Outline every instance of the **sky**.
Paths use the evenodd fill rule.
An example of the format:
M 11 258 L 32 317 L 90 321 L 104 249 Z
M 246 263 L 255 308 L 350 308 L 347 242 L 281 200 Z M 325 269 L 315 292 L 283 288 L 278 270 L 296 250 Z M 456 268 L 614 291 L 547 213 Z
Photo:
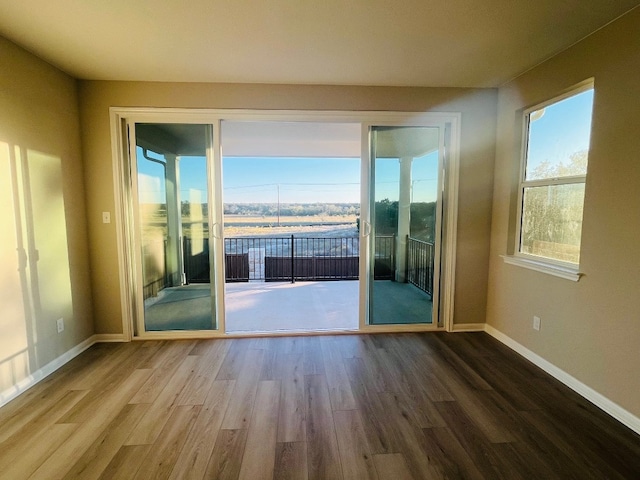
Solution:
M 223 203 L 276 203 L 279 197 L 280 203 L 360 203 L 360 158 L 287 158 L 225 157 L 223 161 Z M 413 201 L 418 202 L 436 200 L 437 168 L 437 151 L 421 158 L 415 159 L 412 165 Z M 181 199 L 187 201 L 193 194 L 193 190 L 198 191 L 202 202 L 206 202 L 206 161 L 204 157 L 181 157 L 180 164 Z M 160 180 L 163 174 L 163 167 L 154 162 L 144 161 L 140 151 L 138 169 L 140 177 L 139 189 L 143 202 L 148 201 L 155 203 L 164 196 L 164 185 Z M 376 162 L 376 199 L 398 200 L 399 162 L 395 159 Z
M 225 203 L 274 203 L 278 201 L 278 189 L 281 203 L 314 203 L 319 202 L 330 203 L 354 203 L 360 201 L 360 160 L 352 158 L 264 158 L 224 157 L 223 162 L 223 195 Z
M 438 156 L 437 151 L 433 153 L 414 159 L 412 163 L 412 170 L 411 174 L 412 186 L 413 191 L 411 196 L 412 202 L 431 202 L 437 200 L 437 184 Z M 376 202 L 383 199 L 398 200 L 399 190 L 399 163 L 397 159 L 377 159 L 375 166 L 376 181 L 375 184 L 375 196 Z
M 252 158 L 228 157 L 223 159 L 223 190 L 225 203 L 277 202 L 279 189 L 280 203 L 360 203 L 360 191 L 361 171 L 359 158 Z M 415 190 L 414 201 L 431 201 L 431 197 L 435 197 L 435 182 L 437 171 L 437 155 L 432 155 L 427 158 L 415 160 L 412 174 Z M 379 167 L 376 173 L 376 198 L 398 199 L 399 164 L 395 161 L 378 162 Z
M 545 108 L 542 116 L 536 119 L 536 115 L 531 115 L 529 134 L 530 138 L 527 156 L 527 171 L 531 170 L 547 159 L 551 163 L 562 162 L 567 164 L 572 153 L 584 150 L 588 150 L 589 146 L 594 89 L 591 89 Z

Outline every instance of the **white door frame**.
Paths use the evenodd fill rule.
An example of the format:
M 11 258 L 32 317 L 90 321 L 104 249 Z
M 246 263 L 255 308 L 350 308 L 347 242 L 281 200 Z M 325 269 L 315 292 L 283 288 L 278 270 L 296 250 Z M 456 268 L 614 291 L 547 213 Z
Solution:
M 390 112 L 254 110 L 238 110 L 110 107 L 115 208 L 114 215 L 117 239 L 123 334 L 126 340 L 176 338 L 176 332 L 134 332 L 134 323 L 138 302 L 135 262 L 138 255 L 132 242 L 135 231 L 135 213 L 132 208 L 132 195 L 127 123 L 176 123 L 209 124 L 213 126 L 213 152 L 208 152 L 207 157 L 212 153 L 214 171 L 210 173 L 214 182 L 221 182 L 221 164 L 220 128 L 222 120 L 341 123 L 359 123 L 362 130 L 362 151 L 361 218 L 369 219 L 369 168 L 370 162 L 369 131 L 372 126 L 436 126 L 449 133 L 447 148 L 441 151 L 443 169 L 441 173 L 444 213 L 442 220 L 442 245 L 439 305 L 441 327 L 436 324 L 386 325 L 367 325 L 368 311 L 368 241 L 364 227 L 360 229 L 361 260 L 360 265 L 360 307 L 359 332 L 379 332 L 420 331 L 439 329 L 453 331 L 458 192 L 460 130 L 461 114 L 456 112 Z M 224 268 L 217 268 L 215 290 L 218 331 L 180 331 L 179 338 L 194 338 L 248 335 L 224 333 Z M 210 238 L 221 237 L 214 229 L 221 228 L 222 216 L 221 188 L 214 188 L 210 203 Z M 224 265 L 224 258 L 221 248 L 217 247 L 212 252 L 218 265 Z

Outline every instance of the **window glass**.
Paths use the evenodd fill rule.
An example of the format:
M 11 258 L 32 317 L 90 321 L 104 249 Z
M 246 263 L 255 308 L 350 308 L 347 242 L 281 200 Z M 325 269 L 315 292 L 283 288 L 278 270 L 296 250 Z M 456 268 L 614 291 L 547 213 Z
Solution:
M 584 196 L 584 183 L 569 184 L 526 188 L 524 194 L 522 219 L 521 250 L 524 253 L 578 264 L 579 260 Z
M 529 113 L 529 123 L 526 162 L 525 180 L 532 180 L 580 175 L 586 175 L 587 169 L 587 156 L 589 145 L 593 95 L 593 88 L 583 92 Z
M 526 117 L 526 144 L 524 166 L 520 188 L 520 212 L 519 253 L 571 264 L 579 264 L 584 197 L 588 158 L 594 88 L 589 88 L 559 101 L 531 111 Z

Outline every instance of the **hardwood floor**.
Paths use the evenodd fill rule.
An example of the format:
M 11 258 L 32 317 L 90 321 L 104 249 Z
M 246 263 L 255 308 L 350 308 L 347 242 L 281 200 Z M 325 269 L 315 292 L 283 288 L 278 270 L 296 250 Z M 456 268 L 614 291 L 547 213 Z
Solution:
M 640 479 L 640 437 L 484 333 L 429 333 L 206 340 L 96 345 L 0 410 L 0 479 L 35 479 L 382 479 Z

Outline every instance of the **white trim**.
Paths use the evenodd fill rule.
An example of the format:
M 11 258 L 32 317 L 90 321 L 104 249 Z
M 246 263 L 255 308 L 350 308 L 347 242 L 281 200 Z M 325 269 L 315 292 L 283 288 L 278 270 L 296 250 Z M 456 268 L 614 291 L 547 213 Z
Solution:
M 207 142 L 207 186 L 209 217 L 209 251 L 209 258 L 213 260 L 210 275 L 210 284 L 212 299 L 212 313 L 216 332 L 226 332 L 225 282 L 226 262 L 224 238 L 224 214 L 222 145 L 221 141 L 222 131 L 222 120 L 218 119 L 209 126 L 208 131 L 212 137 Z M 219 228 L 220 234 L 215 234 Z
M 29 375 L 13 386 L 0 393 L 0 408 L 8 403 L 52 373 L 89 348 L 95 343 L 95 336 L 91 336 L 82 342 Z
M 208 109 L 186 108 L 142 107 L 110 107 L 109 111 L 114 116 L 130 119 L 136 122 L 163 122 L 170 116 L 172 122 L 183 123 L 211 123 L 217 120 L 284 121 L 330 122 L 345 123 L 366 123 L 370 125 L 375 125 L 381 121 L 390 122 L 397 126 L 421 126 L 438 125 L 451 120 L 452 115 L 460 117 L 460 113 L 429 111 L 425 112 L 353 111 L 295 110 L 262 110 L 240 109 Z
M 359 331 L 354 331 L 355 334 L 360 333 L 364 334 L 373 333 L 395 333 L 418 332 L 427 332 L 440 331 L 444 330 L 433 323 L 388 323 L 386 324 L 370 324 L 366 325 Z
M 120 308 L 123 321 L 122 322 L 123 333 L 125 340 L 129 341 L 133 338 L 132 323 L 133 314 L 132 309 L 136 307 L 129 302 L 130 292 L 133 287 L 133 281 L 128 261 L 130 257 L 130 243 L 128 239 L 128 231 L 130 224 L 126 199 L 127 194 L 127 178 L 124 166 L 125 159 L 123 155 L 129 155 L 129 149 L 125 147 L 123 141 L 128 139 L 127 131 L 121 132 L 124 118 L 115 111 L 110 108 L 110 118 L 114 199 L 115 206 L 114 215 L 114 222 L 116 230 L 120 292 Z
M 440 279 L 444 292 L 440 294 L 441 301 L 440 308 L 442 324 L 447 331 L 452 331 L 454 327 L 455 279 L 457 252 L 458 199 L 459 183 L 460 153 L 461 121 L 461 113 L 456 113 L 450 122 L 449 149 L 447 156 L 448 163 L 445 167 L 445 181 L 448 185 L 444 187 L 447 194 L 445 201 L 446 214 L 444 244 L 444 266 L 440 267 L 443 272 Z
M 450 331 L 455 333 L 464 332 L 481 332 L 485 331 L 485 323 L 464 323 L 462 324 L 454 324 L 452 329 Z
M 205 330 L 195 331 L 180 331 L 179 340 L 235 338 L 250 338 L 266 336 L 271 337 L 334 335 L 363 335 L 381 333 L 419 333 L 439 331 L 445 331 L 431 324 L 382 324 L 380 325 L 366 325 L 360 329 L 342 329 L 334 330 L 330 329 L 312 330 L 285 330 L 263 331 L 231 332 L 224 333 L 217 331 L 209 331 Z M 133 338 L 133 341 L 162 340 L 176 340 L 176 331 L 154 331 L 146 332 Z
M 127 128 L 126 137 L 128 148 L 126 166 L 123 161 L 119 162 L 129 174 L 128 178 L 123 177 L 128 184 L 123 187 L 130 196 L 122 202 L 127 206 L 126 224 L 129 234 L 124 237 L 130 255 L 126 256 L 128 277 L 128 290 L 133 296 L 128 307 L 133 320 L 128 322 L 130 331 L 139 333 L 145 330 L 144 319 L 144 289 L 142 280 L 144 276 L 143 271 L 142 234 L 140 214 L 140 195 L 138 189 L 138 166 L 136 134 L 136 124 L 127 118 L 126 122 Z
M 163 331 L 141 331 L 138 335 L 134 336 L 132 340 L 173 340 L 196 339 L 205 339 L 226 338 L 230 335 L 227 335 L 218 330 L 167 330 Z
M 442 245 L 446 246 L 445 235 L 445 211 L 446 207 L 449 203 L 449 198 L 444 196 L 450 194 L 446 186 L 448 166 L 448 161 L 450 154 L 447 147 L 450 143 L 450 139 L 446 138 L 450 133 L 451 128 L 446 128 L 452 124 L 449 123 L 442 126 L 439 136 L 437 175 L 436 213 L 435 220 L 435 234 L 433 239 L 434 247 L 434 269 L 432 282 L 433 286 L 431 294 L 432 302 L 432 309 L 431 316 L 433 324 L 439 327 L 449 323 L 448 319 L 446 320 L 440 316 L 440 305 L 446 288 L 443 288 L 444 281 L 447 277 L 442 275 L 443 258 L 443 252 L 447 251 Z M 457 191 L 455 195 L 457 199 Z
M 550 263 L 546 261 L 540 261 L 513 255 L 501 255 L 505 263 L 521 267 L 548 274 L 576 282 L 578 282 L 584 274 L 574 269 L 567 267 Z
M 96 334 L 92 337 L 95 343 L 110 343 L 123 342 L 127 342 L 130 340 L 123 334 Z
M 361 195 L 360 203 L 359 254 L 360 252 L 359 265 L 359 277 L 358 281 L 359 285 L 359 330 L 363 330 L 368 324 L 368 320 L 370 317 L 370 296 L 370 284 L 368 280 L 371 268 L 370 263 L 371 256 L 370 252 L 371 218 L 371 196 L 374 191 L 370 185 L 371 173 L 371 163 L 373 143 L 371 137 L 371 132 L 368 125 L 361 124 L 361 150 L 360 163 L 361 161 L 360 190 Z
M 543 179 L 527 180 L 522 180 L 522 188 L 530 188 L 552 186 L 558 186 L 578 184 L 586 182 L 586 175 L 572 175 L 574 176 L 555 177 L 551 177 Z
M 383 324 L 385 325 L 366 326 L 365 330 L 349 329 L 342 329 L 334 330 L 330 329 L 308 330 L 285 330 L 263 331 L 229 332 L 225 334 L 219 333 L 212 335 L 205 331 L 186 331 L 186 337 L 180 337 L 180 340 L 209 339 L 218 339 L 225 338 L 229 339 L 240 338 L 310 336 L 358 335 L 365 335 L 383 333 L 419 333 L 445 331 L 441 328 L 435 328 L 430 324 Z M 148 332 L 143 336 L 136 336 L 132 341 L 163 340 L 176 340 L 171 331 L 159 332 Z
M 634 415 L 606 397 L 561 369 L 493 327 L 489 324 L 485 324 L 485 332 L 510 348 L 561 382 L 617 420 L 640 435 L 640 418 Z

